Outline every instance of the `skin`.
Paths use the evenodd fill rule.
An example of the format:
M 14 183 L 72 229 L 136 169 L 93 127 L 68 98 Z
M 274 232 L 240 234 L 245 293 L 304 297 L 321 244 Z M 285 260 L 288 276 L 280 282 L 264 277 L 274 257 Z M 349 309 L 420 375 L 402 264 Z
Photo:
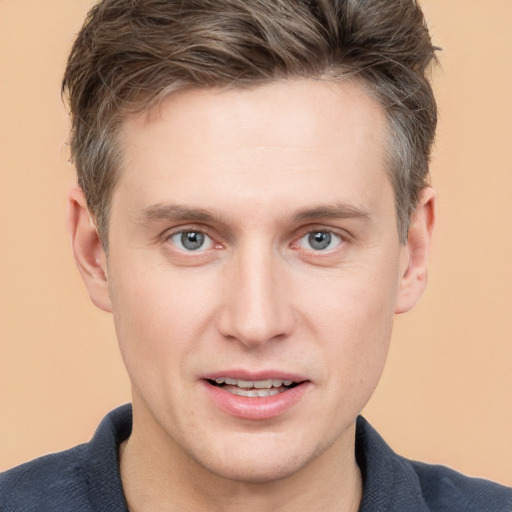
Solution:
M 394 314 L 408 311 L 420 297 L 426 283 L 427 252 L 434 221 L 434 193 L 425 188 L 411 223 L 407 245 L 399 244 L 393 192 L 386 170 L 385 151 L 386 120 L 380 106 L 354 83 L 291 79 L 249 89 L 190 90 L 173 94 L 151 111 L 125 120 L 121 148 L 125 157 L 121 178 L 112 197 L 108 259 L 88 215 L 82 191 L 74 188 L 69 197 L 68 223 L 77 263 L 94 304 L 113 314 L 121 352 L 132 383 L 134 420 L 132 437 L 121 448 L 121 474 L 130 510 L 243 510 L 252 511 L 324 510 L 357 511 L 361 496 L 361 476 L 354 457 L 355 420 L 373 392 L 385 364 Z M 299 402 L 278 417 L 266 420 L 250 420 L 233 417 L 215 406 L 204 389 L 204 374 L 228 370 L 291 372 L 303 376 L 309 383 Z M 179 241 L 186 230 L 205 233 L 207 243 L 199 250 L 187 252 Z M 323 251 L 311 246 L 309 233 L 329 233 L 332 243 Z

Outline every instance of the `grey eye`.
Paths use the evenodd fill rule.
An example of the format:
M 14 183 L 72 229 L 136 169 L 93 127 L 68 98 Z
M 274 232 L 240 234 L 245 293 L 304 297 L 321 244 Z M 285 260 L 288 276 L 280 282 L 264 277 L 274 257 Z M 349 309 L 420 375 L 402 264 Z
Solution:
M 330 233 L 322 232 L 315 233 L 311 233 L 308 237 L 308 242 L 312 248 L 318 250 L 322 250 L 328 247 L 331 241 L 331 237 Z
M 305 249 L 317 251 L 323 251 L 335 248 L 337 246 L 343 241 L 340 236 L 334 233 L 327 231 L 314 231 L 307 234 L 300 239 L 299 243 L 300 247 Z
M 205 250 L 213 246 L 213 240 L 207 235 L 199 231 L 189 230 L 191 231 L 183 231 L 176 233 L 170 237 L 171 242 L 178 248 L 183 251 L 194 251 Z

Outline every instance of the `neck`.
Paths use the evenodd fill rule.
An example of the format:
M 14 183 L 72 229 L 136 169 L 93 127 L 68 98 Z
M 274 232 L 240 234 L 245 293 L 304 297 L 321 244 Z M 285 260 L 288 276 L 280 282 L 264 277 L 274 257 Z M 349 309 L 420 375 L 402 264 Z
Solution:
M 120 468 L 123 487 L 130 512 L 141 512 L 147 510 L 158 512 L 222 512 L 234 512 L 242 509 L 246 512 L 289 512 L 299 510 L 307 510 L 311 512 L 357 512 L 362 496 L 362 478 L 354 456 L 355 423 L 350 426 L 335 443 L 295 473 L 275 481 L 255 482 L 245 482 L 235 481 L 213 473 L 191 458 L 164 433 L 158 429 L 147 428 L 147 424 L 140 428 L 136 420 L 137 416 L 134 412 L 134 422 L 132 436 L 120 447 Z

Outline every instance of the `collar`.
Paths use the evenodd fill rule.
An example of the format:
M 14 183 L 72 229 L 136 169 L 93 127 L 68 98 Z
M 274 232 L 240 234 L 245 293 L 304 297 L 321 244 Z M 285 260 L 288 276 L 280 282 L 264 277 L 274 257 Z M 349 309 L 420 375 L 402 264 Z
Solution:
M 428 512 L 429 510 L 425 503 L 419 479 L 410 462 L 395 454 L 382 438 L 363 417 L 359 416 L 357 420 L 355 448 L 356 452 L 356 459 L 361 471 L 363 480 L 363 497 L 359 512 Z

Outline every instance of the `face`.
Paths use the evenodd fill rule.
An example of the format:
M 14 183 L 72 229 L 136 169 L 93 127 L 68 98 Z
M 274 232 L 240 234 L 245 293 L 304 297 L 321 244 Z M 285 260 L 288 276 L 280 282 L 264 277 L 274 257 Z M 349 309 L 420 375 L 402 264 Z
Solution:
M 122 175 L 112 198 L 107 269 L 109 298 L 102 304 L 113 312 L 120 348 L 133 386 L 134 434 L 158 439 L 160 449 L 184 458 L 217 475 L 237 480 L 267 481 L 292 474 L 347 445 L 356 418 L 370 396 L 383 370 L 408 253 L 398 240 L 393 191 L 385 168 L 385 116 L 375 101 L 355 84 L 301 80 L 279 82 L 247 90 L 191 90 L 172 95 L 152 112 L 130 118 L 125 122 L 121 146 L 125 158 Z

